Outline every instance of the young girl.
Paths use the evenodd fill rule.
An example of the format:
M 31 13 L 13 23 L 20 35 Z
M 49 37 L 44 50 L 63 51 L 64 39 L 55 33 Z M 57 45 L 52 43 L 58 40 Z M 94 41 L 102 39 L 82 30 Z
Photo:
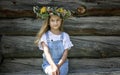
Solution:
M 46 14 L 49 16 L 46 16 L 47 18 L 41 28 L 39 32 L 38 31 L 37 40 L 34 42 L 39 45 L 38 46 L 41 51 L 42 49 L 44 53 L 43 54 L 43 62 L 42 67 L 44 71 L 47 75 L 67 75 L 68 71 L 68 58 L 67 60 L 68 51 L 73 45 L 68 34 L 64 32 L 63 33 L 62 23 L 63 25 L 63 20 L 65 17 L 66 14 L 69 14 L 69 15 L 66 16 L 66 17 L 70 16 L 70 14 L 70 12 L 62 8 L 53 8 L 55 9 L 48 7 L 43 7 L 42 9 L 41 7 L 40 13 L 39 11 L 40 17 L 41 17 L 45 19 L 45 18 L 46 17 L 41 15 Z M 38 7 L 34 8 L 34 9 L 38 9 L 36 8 Z M 64 15 L 62 14 L 63 12 L 64 14 Z M 43 9 L 43 8 L 44 8 L 44 12 Z

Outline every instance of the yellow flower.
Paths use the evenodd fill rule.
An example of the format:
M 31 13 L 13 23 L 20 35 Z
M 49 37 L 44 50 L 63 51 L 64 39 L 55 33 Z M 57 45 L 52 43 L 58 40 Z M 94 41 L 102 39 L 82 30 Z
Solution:
M 42 7 L 40 10 L 40 14 L 44 13 L 48 10 L 47 9 L 46 7 Z
M 59 8 L 55 11 L 62 13 L 64 12 L 64 9 L 63 8 Z

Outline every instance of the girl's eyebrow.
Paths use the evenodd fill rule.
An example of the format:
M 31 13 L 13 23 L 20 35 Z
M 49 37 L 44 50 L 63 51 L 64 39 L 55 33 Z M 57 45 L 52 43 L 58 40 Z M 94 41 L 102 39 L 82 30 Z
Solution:
M 57 19 L 52 19 L 51 17 L 51 20 L 59 20 Z
M 55 19 L 51 19 L 49 20 L 53 20 Z

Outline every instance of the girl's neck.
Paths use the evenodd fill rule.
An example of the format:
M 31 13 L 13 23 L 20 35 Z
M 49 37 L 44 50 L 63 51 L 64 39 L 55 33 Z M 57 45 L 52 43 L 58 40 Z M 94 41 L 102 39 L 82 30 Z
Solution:
M 53 34 L 58 35 L 62 32 L 59 30 L 50 30 Z

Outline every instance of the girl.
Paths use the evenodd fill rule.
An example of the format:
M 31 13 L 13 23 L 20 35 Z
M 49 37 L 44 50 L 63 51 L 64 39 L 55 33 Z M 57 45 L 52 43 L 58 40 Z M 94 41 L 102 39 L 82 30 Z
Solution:
M 44 7 L 41 9 L 45 8 L 44 9 L 44 10 L 45 11 L 41 10 L 39 13 L 42 15 L 44 14 L 48 14 L 47 18 L 41 28 L 39 32 L 38 31 L 37 40 L 34 42 L 39 45 L 38 46 L 41 51 L 42 49 L 44 53 L 43 54 L 43 62 L 42 67 L 44 71 L 47 75 L 67 75 L 68 71 L 68 58 L 67 60 L 68 50 L 73 46 L 72 42 L 71 42 L 68 34 L 64 32 L 63 31 L 62 24 L 63 26 L 63 19 L 64 19 L 66 14 L 67 12 L 68 15 L 68 12 L 71 13 L 68 11 L 62 8 L 50 9 L 50 7 L 46 8 L 48 7 Z M 45 19 L 45 16 L 39 16 Z M 65 14 L 64 15 L 62 15 L 63 12 Z M 49 10 L 51 11 L 49 14 Z

